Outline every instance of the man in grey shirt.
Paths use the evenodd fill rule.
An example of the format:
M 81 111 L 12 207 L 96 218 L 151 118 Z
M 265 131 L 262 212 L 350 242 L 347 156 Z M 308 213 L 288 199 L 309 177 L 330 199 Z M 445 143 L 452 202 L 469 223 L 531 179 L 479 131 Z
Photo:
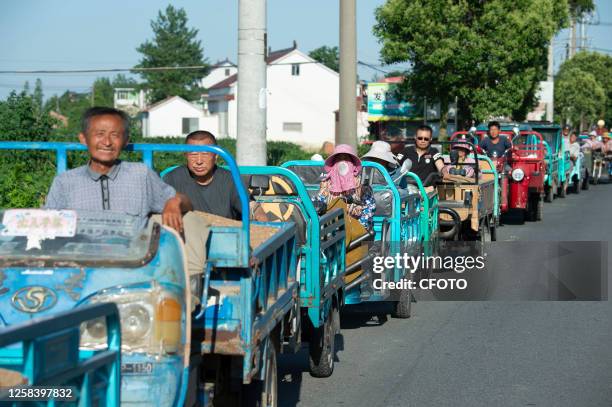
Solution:
M 127 145 L 129 138 L 129 117 L 123 112 L 115 109 L 103 107 L 92 107 L 83 114 L 79 141 L 87 147 L 90 157 L 89 164 L 68 171 L 55 177 L 46 200 L 45 209 L 67 209 L 101 211 L 107 210 L 145 218 L 152 214 L 161 213 L 161 221 L 185 236 L 188 261 L 191 274 L 202 273 L 205 259 L 205 245 L 208 235 L 208 226 L 197 215 L 183 217 L 183 213 L 190 211 L 192 206 L 188 198 L 163 182 L 160 177 L 143 163 L 123 162 L 118 159 L 122 149 Z

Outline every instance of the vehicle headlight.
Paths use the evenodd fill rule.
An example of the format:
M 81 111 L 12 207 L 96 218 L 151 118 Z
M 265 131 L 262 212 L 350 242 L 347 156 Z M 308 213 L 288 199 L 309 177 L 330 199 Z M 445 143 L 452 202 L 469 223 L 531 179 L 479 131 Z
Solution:
M 524 177 L 524 172 L 522 169 L 518 168 L 512 171 L 512 179 L 517 182 L 521 181 Z
M 125 306 L 121 310 L 122 338 L 125 340 L 132 342 L 137 341 L 145 336 L 149 333 L 152 323 L 152 316 L 148 309 L 144 306 L 140 304 L 130 304 Z
M 135 288 L 125 287 L 118 289 L 111 289 L 91 298 L 90 303 L 111 302 L 117 304 L 120 316 L 122 351 L 155 354 L 177 353 L 182 351 L 181 343 L 182 333 L 181 327 L 183 308 L 181 299 L 173 293 L 155 284 L 148 288 Z M 105 318 L 98 318 L 81 324 L 81 349 L 105 349 L 107 337 Z

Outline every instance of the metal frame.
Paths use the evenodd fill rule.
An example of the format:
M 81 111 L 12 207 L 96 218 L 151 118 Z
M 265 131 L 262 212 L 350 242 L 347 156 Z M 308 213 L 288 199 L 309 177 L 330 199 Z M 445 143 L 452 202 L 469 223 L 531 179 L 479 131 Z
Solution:
M 94 402 L 111 407 L 120 405 L 121 370 L 121 333 L 118 307 L 113 303 L 100 303 L 100 304 L 88 305 L 47 317 L 36 319 L 6 328 L 0 334 L 0 348 L 22 342 L 22 363 L 10 366 L 13 370 L 21 367 L 21 372 L 28 380 L 30 386 L 74 386 L 79 405 L 90 405 Z M 92 353 L 88 351 L 79 351 L 80 327 L 81 323 L 101 317 L 105 317 L 108 349 Z M 101 379 L 106 385 L 102 393 L 94 392 L 93 385 Z M 54 349 L 54 352 L 65 352 L 65 357 L 58 361 L 56 355 L 49 354 L 49 349 Z M 37 402 L 38 405 L 45 404 L 49 406 L 55 405 L 55 399 L 44 402 Z M 96 399 L 100 395 L 103 399 Z M 0 394 L 6 393 L 5 389 Z

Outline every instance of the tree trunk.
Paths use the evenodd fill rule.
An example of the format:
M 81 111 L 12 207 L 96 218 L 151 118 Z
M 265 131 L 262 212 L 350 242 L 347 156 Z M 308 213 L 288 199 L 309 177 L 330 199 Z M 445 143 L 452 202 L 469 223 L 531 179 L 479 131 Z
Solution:
M 440 101 L 440 121 L 439 123 L 440 127 L 438 139 L 441 141 L 446 141 L 448 138 L 447 130 L 448 114 L 448 110 L 449 104 L 447 98 L 442 98 Z

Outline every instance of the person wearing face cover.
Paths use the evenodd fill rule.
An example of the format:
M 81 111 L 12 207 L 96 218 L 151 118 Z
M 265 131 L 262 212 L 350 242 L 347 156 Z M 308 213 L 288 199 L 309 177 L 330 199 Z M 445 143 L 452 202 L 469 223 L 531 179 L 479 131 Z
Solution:
M 361 225 L 369 230 L 372 228 L 372 219 L 376 206 L 371 187 L 362 185 L 361 182 L 361 162 L 352 146 L 342 144 L 335 147 L 334 151 L 325 161 L 324 169 L 325 173 L 315 200 L 328 206 L 334 202 L 340 200 L 346 203 L 348 214 L 354 219 L 358 220 Z

